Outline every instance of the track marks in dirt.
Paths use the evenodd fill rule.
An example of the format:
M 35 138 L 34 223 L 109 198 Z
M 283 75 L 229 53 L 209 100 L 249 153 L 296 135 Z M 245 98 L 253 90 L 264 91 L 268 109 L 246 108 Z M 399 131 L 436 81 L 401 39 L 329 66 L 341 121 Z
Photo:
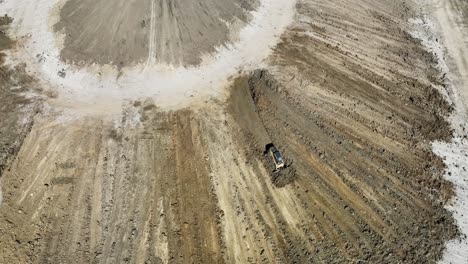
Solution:
M 299 216 L 302 212 L 297 210 L 293 194 L 290 189 L 274 189 L 270 176 L 257 157 L 246 158 L 242 149 L 240 149 L 236 137 L 239 136 L 238 128 L 231 117 L 219 114 L 215 115 L 210 114 L 202 117 L 203 123 L 210 134 L 206 141 L 209 150 L 211 175 L 220 210 L 222 210 L 222 224 L 223 236 L 226 247 L 226 262 L 255 263 L 288 262 L 293 254 L 298 252 L 294 249 L 301 246 L 302 241 L 296 240 L 297 221 L 301 221 L 301 218 L 284 216 Z
M 14 20 L 10 17 L 4 16 L 0 18 L 0 177 L 8 162 L 13 160 L 33 122 L 33 117 L 36 112 L 38 104 L 34 103 L 33 100 L 26 98 L 23 93 L 30 91 L 34 85 L 34 79 L 26 73 L 24 64 L 14 66 L 8 65 L 4 65 L 5 57 L 5 51 L 15 48 L 15 42 L 4 33 L 8 30 L 9 24 Z
M 329 262 L 362 260 L 374 262 L 380 261 L 433 262 L 442 256 L 443 242 L 458 234 L 453 219 L 441 204 L 453 195 L 451 184 L 442 179 L 441 173 L 444 167 L 443 162 L 430 151 L 430 140 L 448 140 L 452 135 L 445 118 L 452 108 L 433 87 L 443 85 L 442 75 L 436 68 L 434 58 L 424 50 L 420 43 L 407 34 L 399 19 L 410 16 L 412 6 L 385 1 L 374 3 L 362 0 L 351 7 L 340 1 L 301 1 L 298 5 L 298 22 L 283 37 L 283 42 L 277 46 L 268 71 L 259 71 L 247 77 L 248 81 L 236 82 L 233 89 L 249 89 L 254 106 L 243 105 L 244 109 L 253 109 L 256 118 L 237 118 L 239 106 L 230 108 L 240 129 L 240 141 L 255 142 L 262 140 L 262 136 L 256 136 L 259 126 L 263 126 L 270 140 L 283 150 L 285 156 L 292 159 L 298 178 L 289 188 L 296 189 L 291 196 L 299 206 L 297 210 L 316 222 L 305 224 L 298 237 L 305 246 L 299 255 L 307 255 L 308 250 L 313 249 L 315 260 L 323 259 Z M 246 148 L 247 156 L 254 156 L 257 150 L 255 144 Z M 308 233 L 316 234 L 316 240 L 308 240 Z M 234 100 L 237 103 L 251 99 Z M 331 244 L 336 251 L 330 251 Z
M 239 27 L 246 25 L 250 18 L 249 12 L 254 10 L 259 4 L 254 0 L 243 1 L 239 0 L 222 2 L 210 0 L 194 2 L 159 0 L 149 0 L 141 1 L 137 0 L 109 2 L 105 1 L 80 1 L 70 0 L 65 3 L 60 11 L 58 22 L 55 26 L 56 31 L 64 34 L 64 47 L 61 53 L 61 58 L 65 61 L 79 65 L 103 64 L 110 64 L 119 68 L 133 66 L 139 63 L 148 63 L 152 62 L 178 66 L 189 66 L 198 65 L 204 55 L 215 52 L 217 47 L 227 44 L 233 40 L 231 34 L 236 32 Z
M 155 12 L 156 14 L 155 7 L 155 0 L 151 0 L 150 8 L 151 12 L 149 13 L 151 13 L 149 21 L 150 25 L 149 30 L 148 43 L 148 57 L 145 66 L 145 70 L 151 65 L 154 63 L 155 59 L 155 37 L 156 17 Z
M 123 125 L 117 127 L 107 122 L 93 118 L 66 125 L 58 123 L 51 127 L 49 118 L 38 119 L 11 168 L 10 172 L 5 175 L 4 184 L 9 191 L 5 196 L 0 224 L 6 238 L 2 243 L 2 262 L 12 260 L 19 256 L 26 262 L 55 263 L 73 259 L 79 262 L 92 262 L 109 263 L 127 261 L 140 261 L 180 263 L 197 262 L 222 263 L 223 259 L 216 201 L 211 191 L 203 145 L 199 144 L 200 129 L 189 111 L 165 114 L 154 110 L 142 111 L 145 120 L 141 126 L 131 128 L 132 113 L 120 120 Z
M 432 86 L 443 85 L 440 74 L 433 66 L 433 58 L 405 32 L 402 22 L 410 15 L 412 7 L 401 1 L 358 1 L 351 5 L 346 1 L 305 0 L 299 2 L 297 20 L 276 48 L 267 71 L 257 71 L 234 82 L 230 105 L 225 107 L 214 102 L 194 111 L 161 112 L 149 102 L 138 102 L 124 110 L 122 119 L 114 121 L 92 117 L 61 123 L 51 114 L 38 116 L 17 157 L 2 180 L 7 189 L 0 217 L 0 229 L 2 234 L 0 262 L 50 263 L 75 261 L 105 263 L 125 262 L 176 263 L 273 263 L 420 262 L 434 263 L 440 257 L 444 242 L 457 234 L 453 219 L 441 205 L 452 195 L 451 186 L 441 178 L 442 162 L 430 152 L 429 142 L 436 139 L 447 140 L 452 135 L 444 118 L 451 108 Z M 281 188 L 274 187 L 267 166 L 261 157 L 264 145 L 273 141 L 293 162 L 298 178 Z

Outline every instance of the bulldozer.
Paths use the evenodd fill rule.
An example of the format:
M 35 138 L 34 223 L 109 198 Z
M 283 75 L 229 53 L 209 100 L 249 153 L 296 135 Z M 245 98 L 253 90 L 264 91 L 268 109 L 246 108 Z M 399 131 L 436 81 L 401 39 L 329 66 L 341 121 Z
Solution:
M 274 172 L 277 172 L 284 168 L 285 168 L 285 161 L 283 157 L 279 151 L 274 145 L 275 144 L 271 143 L 265 146 L 265 150 L 264 154 L 271 159 L 274 165 Z

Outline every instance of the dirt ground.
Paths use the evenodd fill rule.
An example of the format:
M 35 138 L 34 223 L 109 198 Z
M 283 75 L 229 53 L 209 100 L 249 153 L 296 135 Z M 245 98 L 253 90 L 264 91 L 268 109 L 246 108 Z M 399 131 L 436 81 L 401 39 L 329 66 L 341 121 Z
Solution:
M 14 157 L 21 146 L 22 141 L 30 129 L 32 124 L 32 120 L 37 104 L 23 96 L 22 93 L 28 90 L 29 86 L 33 82 L 33 78 L 27 75 L 24 69 L 24 65 L 19 65 L 13 68 L 4 65 L 5 55 L 2 51 L 13 48 L 15 44 L 10 38 L 5 35 L 5 31 L 7 27 L 11 22 L 12 18 L 5 16 L 0 18 L 0 110 L 0 176 L 10 160 Z
M 465 108 L 465 112 L 468 107 L 468 62 L 465 55 L 468 54 L 468 35 L 467 31 L 468 27 L 468 2 L 458 0 L 442 1 L 432 0 L 428 12 L 432 13 L 440 27 L 438 34 L 444 39 L 444 46 L 449 57 L 447 58 L 446 62 L 449 66 L 454 84 L 458 89 L 459 103 Z
M 156 111 L 153 105 L 144 105 L 142 112 L 142 127 L 128 128 L 130 120 L 124 115 L 121 128 L 98 120 L 84 120 L 69 124 L 54 124 L 50 119 L 36 120 L 32 131 L 25 140 L 17 160 L 5 175 L 4 186 L 11 191 L 4 194 L 5 203 L 2 207 L 2 236 L 12 236 L 6 241 L 2 241 L 2 262 L 11 261 L 42 263 L 59 263 L 73 260 L 79 263 L 114 263 L 118 262 L 159 263 L 173 262 L 182 263 L 219 263 L 222 259 L 221 237 L 219 225 L 219 213 L 211 188 L 204 148 L 197 140 L 200 128 L 190 112 L 184 112 L 163 114 Z
M 256 0 L 214 1 L 216 0 L 192 1 L 175 1 L 157 0 L 131 1 L 123 0 L 117 1 L 72 0 L 66 1 L 60 12 L 60 18 L 54 29 L 65 34 L 64 48 L 61 53 L 62 59 L 77 64 L 111 64 L 120 67 L 130 66 L 145 61 L 178 65 L 196 65 L 200 63 L 202 55 L 214 52 L 217 46 L 226 45 L 233 40 L 231 36 L 231 31 L 247 23 L 249 19 L 249 12 L 258 4 Z
M 408 20 L 417 15 L 418 7 L 410 1 L 398 0 L 369 1 L 357 0 L 351 5 L 345 0 L 299 0 L 296 5 L 295 19 L 262 67 L 233 77 L 225 91 L 228 97 L 213 97 L 183 109 L 168 111 L 156 105 L 151 98 L 122 103 L 122 111 L 117 115 L 77 115 L 71 110 L 54 108 L 12 88 L 34 89 L 34 79 L 18 68 L 2 65 L 4 75 L 0 97 L 6 103 L 0 111 L 1 162 L 6 165 L 0 179 L 4 197 L 0 209 L 0 263 L 374 263 L 434 263 L 442 258 L 445 242 L 460 235 L 454 219 L 444 205 L 454 194 L 453 185 L 443 178 L 444 161 L 432 153 L 431 142 L 451 140 L 452 131 L 446 119 L 454 108 L 438 91 L 447 86 L 434 56 L 409 34 Z M 274 179 L 271 172 L 271 165 L 263 156 L 264 146 L 272 141 L 287 159 L 291 170 Z M 0 35 L 5 48 L 14 48 L 5 35 Z

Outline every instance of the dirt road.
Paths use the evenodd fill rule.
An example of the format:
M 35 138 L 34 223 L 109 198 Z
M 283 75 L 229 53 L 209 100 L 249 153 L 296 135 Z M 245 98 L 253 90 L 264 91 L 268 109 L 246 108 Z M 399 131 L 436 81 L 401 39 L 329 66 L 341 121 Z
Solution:
M 457 93 L 460 97 L 458 104 L 463 105 L 465 109 L 468 109 L 468 63 L 466 55 L 468 54 L 467 34 L 466 30 L 468 26 L 468 5 L 466 2 L 457 0 L 452 0 L 450 1 L 431 1 L 431 10 L 441 30 L 437 33 L 441 35 L 448 54 L 450 58 L 448 62 L 450 65 L 450 73 L 454 76 L 453 80 L 457 89 Z
M 0 127 L 0 175 L 12 160 L 20 148 L 23 140 L 29 131 L 33 122 L 33 118 L 39 104 L 21 94 L 30 89 L 33 82 L 33 78 L 25 73 L 25 66 L 20 64 L 13 68 L 4 65 L 5 61 L 5 55 L 4 51 L 14 47 L 14 42 L 4 33 L 13 19 L 9 17 L 5 16 L 0 18 L 0 113 L 1 126 Z M 0 206 L 2 200 L 1 181 L 0 177 Z
M 16 151 L 8 153 L 7 166 L 2 175 L 3 202 L 0 209 L 0 263 L 327 263 L 434 263 L 442 258 L 446 241 L 456 238 L 459 232 L 451 213 L 444 206 L 454 195 L 453 185 L 443 178 L 444 161 L 432 152 L 432 141 L 448 142 L 454 137 L 447 118 L 455 109 L 440 92 L 447 84 L 434 56 L 410 32 L 409 20 L 418 16 L 419 8 L 408 0 L 356 1 L 300 0 L 294 7 L 294 19 L 278 37 L 279 43 L 267 53 L 261 43 L 258 53 L 271 54 L 252 70 L 241 71 L 223 82 L 230 85 L 216 87 L 220 91 L 205 97 L 194 97 L 189 107 L 172 110 L 146 94 L 141 94 L 141 98 L 127 97 L 117 102 L 119 111 L 103 112 L 80 109 L 80 103 L 58 105 L 54 98 L 45 101 L 20 133 L 9 133 L 8 145 L 16 142 Z M 273 141 L 294 168 L 294 177 L 283 179 L 279 185 L 273 181 L 269 165 L 263 158 L 264 145 Z M 26 116 L 14 105 L 4 113 L 20 116 L 12 124 L 17 124 Z M 25 90 L 36 85 L 33 78 Z M 97 100 L 92 109 L 101 109 Z M 86 83 L 82 89 L 94 89 Z

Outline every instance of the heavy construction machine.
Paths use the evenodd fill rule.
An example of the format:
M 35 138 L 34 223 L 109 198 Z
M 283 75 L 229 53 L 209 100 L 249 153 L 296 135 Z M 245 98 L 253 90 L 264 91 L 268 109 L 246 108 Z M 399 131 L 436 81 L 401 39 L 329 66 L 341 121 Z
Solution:
M 275 144 L 271 143 L 265 146 L 265 150 L 264 154 L 271 159 L 274 165 L 274 172 L 277 172 L 284 168 L 285 168 L 285 162 L 283 157 L 279 151 L 274 145 Z

